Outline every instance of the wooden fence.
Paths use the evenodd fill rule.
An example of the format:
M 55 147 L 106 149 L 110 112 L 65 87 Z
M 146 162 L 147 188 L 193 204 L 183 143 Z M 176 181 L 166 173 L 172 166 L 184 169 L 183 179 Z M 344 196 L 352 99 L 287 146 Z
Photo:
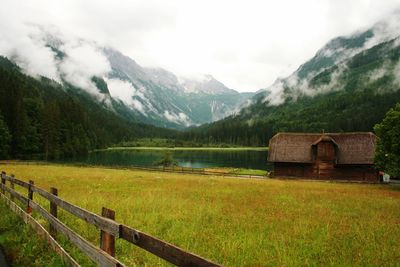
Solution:
M 169 167 L 162 166 L 149 166 L 131 165 L 127 166 L 117 165 L 110 166 L 106 165 L 97 165 L 75 164 L 71 163 L 66 166 L 73 166 L 94 168 L 101 167 L 99 168 L 118 169 L 122 169 L 139 170 L 157 172 L 166 172 L 173 173 L 192 174 L 200 175 L 217 176 L 228 177 L 251 178 L 255 178 L 260 179 L 269 178 L 269 172 L 265 170 L 265 175 L 261 175 L 241 173 L 235 173 L 220 171 L 209 170 L 202 168 L 198 168 L 175 166 L 167 166 Z M 52 164 L 48 162 L 32 161 L 13 161 L 12 164 L 29 165 L 47 165 Z M 5 164 L 5 163 L 0 162 L 0 165 Z
M 58 243 L 55 238 L 57 233 L 63 234 L 71 243 L 77 247 L 84 253 L 94 262 L 100 266 L 123 266 L 125 265 L 115 258 L 115 238 L 120 238 L 137 246 L 177 266 L 221 266 L 199 256 L 198 256 L 143 232 L 115 221 L 115 212 L 107 208 L 103 207 L 101 216 L 74 205 L 58 197 L 58 190 L 53 188 L 48 192 L 34 185 L 34 181 L 25 182 L 17 179 L 12 175 L 8 176 L 5 172 L 1 172 L 0 196 L 16 214 L 23 218 L 24 222 L 30 224 L 38 233 L 42 238 L 46 239 L 52 249 L 56 251 L 69 266 L 80 266 Z M 72 230 L 57 218 L 58 207 L 83 220 L 97 227 L 100 231 L 100 247 L 97 247 Z M 32 210 L 34 210 L 50 223 L 49 232 L 31 216 Z M 49 201 L 49 212 L 44 208 L 34 201 L 34 192 Z M 27 189 L 27 195 L 25 196 L 14 190 L 15 184 Z M 17 205 L 13 200 L 18 200 L 22 205 L 26 207 L 26 212 Z M 9 188 L 5 181 L 9 181 Z

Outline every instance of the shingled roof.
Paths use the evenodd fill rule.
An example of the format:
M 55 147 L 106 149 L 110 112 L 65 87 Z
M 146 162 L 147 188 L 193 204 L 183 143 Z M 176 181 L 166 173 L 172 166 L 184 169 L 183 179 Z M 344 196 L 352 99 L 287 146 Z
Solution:
M 280 133 L 276 134 L 269 142 L 269 146 L 268 161 L 273 162 L 313 163 L 312 146 L 316 144 L 320 141 L 324 141 L 331 140 L 338 147 L 337 164 L 373 164 L 376 140 L 376 136 L 370 132 L 356 132 L 354 133 Z

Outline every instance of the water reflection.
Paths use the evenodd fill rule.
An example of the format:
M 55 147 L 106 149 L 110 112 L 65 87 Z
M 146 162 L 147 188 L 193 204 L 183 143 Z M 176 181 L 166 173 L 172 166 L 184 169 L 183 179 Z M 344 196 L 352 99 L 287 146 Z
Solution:
M 267 151 L 241 150 L 242 151 L 218 150 L 172 150 L 173 157 L 177 161 L 179 166 L 197 168 L 226 167 L 256 169 L 268 170 L 270 166 L 267 163 Z M 154 162 L 163 158 L 165 151 L 161 150 L 109 150 L 105 151 L 98 151 L 89 153 L 87 156 L 79 157 L 69 160 L 69 162 L 93 165 L 120 166 L 153 166 Z

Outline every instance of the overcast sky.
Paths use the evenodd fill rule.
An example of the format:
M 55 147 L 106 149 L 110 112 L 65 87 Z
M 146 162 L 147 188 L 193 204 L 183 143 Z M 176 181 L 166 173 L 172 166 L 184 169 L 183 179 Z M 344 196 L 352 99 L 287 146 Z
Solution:
M 306 60 L 313 56 L 317 50 L 333 37 L 349 34 L 357 30 L 368 27 L 400 7 L 400 0 L 263 0 L 259 1 L 247 0 L 242 1 L 196 0 L 112 0 L 34 0 L 3 0 L 0 12 L 0 32 L 8 27 L 8 23 L 33 23 L 47 26 L 51 25 L 68 34 L 94 40 L 100 44 L 115 47 L 144 66 L 163 67 L 179 75 L 196 77 L 200 74 L 211 74 L 229 87 L 241 91 L 254 91 L 269 86 L 276 78 L 288 75 Z

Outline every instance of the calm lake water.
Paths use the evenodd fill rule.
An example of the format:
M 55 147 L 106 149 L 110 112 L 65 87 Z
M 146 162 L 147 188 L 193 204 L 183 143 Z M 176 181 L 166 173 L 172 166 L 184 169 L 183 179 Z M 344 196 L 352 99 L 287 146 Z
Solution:
M 245 150 L 171 150 L 173 157 L 178 163 L 179 166 L 197 168 L 226 167 L 256 169 L 267 170 L 271 168 L 267 163 L 267 151 Z M 128 150 L 113 150 L 97 151 L 89 153 L 87 156 L 71 159 L 70 162 L 92 165 L 119 166 L 123 167 L 136 166 L 153 166 L 154 162 L 164 158 L 165 150 L 143 150 L 145 149 L 135 150 L 130 149 Z

